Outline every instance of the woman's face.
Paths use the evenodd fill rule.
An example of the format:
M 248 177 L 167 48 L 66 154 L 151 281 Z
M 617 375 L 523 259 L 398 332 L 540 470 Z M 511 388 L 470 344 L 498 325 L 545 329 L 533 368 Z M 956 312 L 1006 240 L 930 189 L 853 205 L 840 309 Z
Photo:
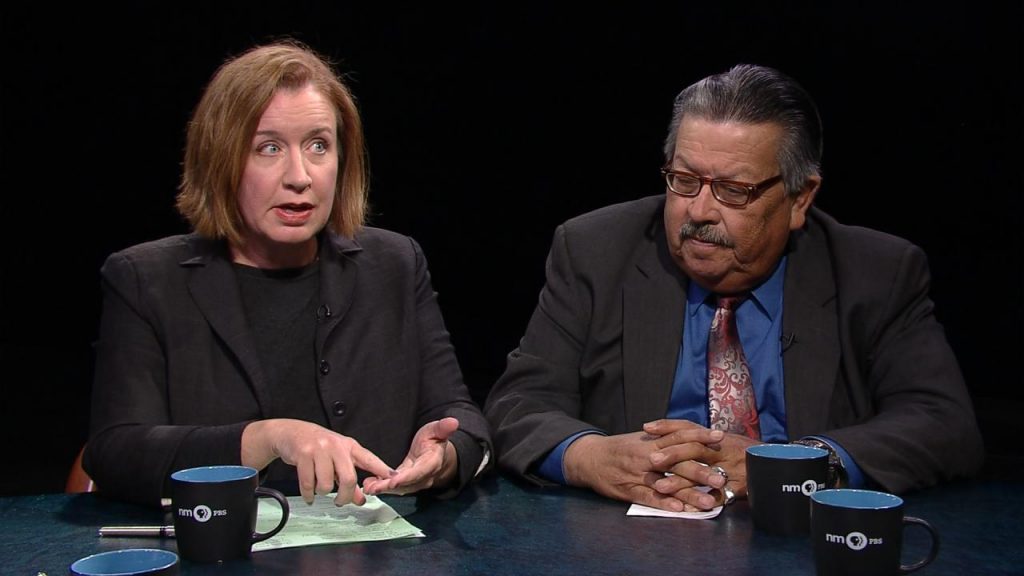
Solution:
M 243 243 L 231 246 L 233 261 L 262 268 L 283 268 L 304 266 L 314 260 L 317 250 L 316 236 L 326 224 L 332 211 L 338 171 L 338 138 L 336 113 L 329 100 L 310 84 L 300 89 L 279 89 L 261 117 L 250 147 L 238 191 L 238 202 L 243 224 Z

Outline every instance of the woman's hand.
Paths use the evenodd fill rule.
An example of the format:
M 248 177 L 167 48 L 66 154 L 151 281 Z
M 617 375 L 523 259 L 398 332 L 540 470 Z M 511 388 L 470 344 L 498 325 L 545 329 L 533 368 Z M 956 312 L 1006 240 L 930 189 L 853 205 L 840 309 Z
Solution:
M 365 496 L 357 484 L 356 468 L 366 471 L 380 479 L 389 479 L 397 473 L 374 454 L 360 445 L 356 440 L 309 422 L 291 419 L 270 419 L 250 423 L 243 431 L 241 453 L 242 464 L 261 470 L 277 458 L 296 467 L 301 496 L 308 503 L 312 503 L 315 494 L 329 494 L 337 487 L 336 504 L 340 506 L 351 502 L 358 505 L 365 503 Z

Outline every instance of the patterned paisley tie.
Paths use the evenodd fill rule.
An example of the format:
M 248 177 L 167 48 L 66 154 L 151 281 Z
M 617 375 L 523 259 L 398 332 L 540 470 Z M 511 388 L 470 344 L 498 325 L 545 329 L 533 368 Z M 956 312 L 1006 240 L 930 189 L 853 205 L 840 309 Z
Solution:
M 760 438 L 759 420 L 749 367 L 740 342 L 736 325 L 735 310 L 745 297 L 718 297 L 718 306 L 710 330 L 707 353 L 708 369 L 708 390 L 711 428 L 744 435 L 756 439 Z

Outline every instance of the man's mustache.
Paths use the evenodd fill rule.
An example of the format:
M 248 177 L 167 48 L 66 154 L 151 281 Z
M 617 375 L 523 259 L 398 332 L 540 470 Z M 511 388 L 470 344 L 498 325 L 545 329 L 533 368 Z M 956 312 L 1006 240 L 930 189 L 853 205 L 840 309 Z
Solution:
M 734 247 L 732 241 L 723 233 L 710 224 L 695 224 L 692 222 L 686 222 L 680 228 L 679 235 L 680 241 L 687 239 L 694 239 L 728 248 Z

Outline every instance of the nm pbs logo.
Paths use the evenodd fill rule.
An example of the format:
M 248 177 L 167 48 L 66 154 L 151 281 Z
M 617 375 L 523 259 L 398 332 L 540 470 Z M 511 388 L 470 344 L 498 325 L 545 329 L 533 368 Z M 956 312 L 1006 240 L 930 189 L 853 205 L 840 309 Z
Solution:
M 205 505 L 199 505 L 193 508 L 179 508 L 177 511 L 178 516 L 183 517 L 191 518 L 201 523 L 205 523 L 214 517 L 227 515 L 227 510 L 223 509 L 219 510 L 213 510 L 209 507 Z
M 874 545 L 883 544 L 883 538 L 869 538 L 863 533 L 858 531 L 854 531 L 844 536 L 828 533 L 824 534 L 826 542 L 836 544 L 844 544 L 852 550 L 857 551 L 863 550 L 869 545 Z
M 809 497 L 817 491 L 825 488 L 825 483 L 817 483 L 814 479 L 809 479 L 800 484 L 782 484 L 782 493 L 801 493 L 804 495 Z

